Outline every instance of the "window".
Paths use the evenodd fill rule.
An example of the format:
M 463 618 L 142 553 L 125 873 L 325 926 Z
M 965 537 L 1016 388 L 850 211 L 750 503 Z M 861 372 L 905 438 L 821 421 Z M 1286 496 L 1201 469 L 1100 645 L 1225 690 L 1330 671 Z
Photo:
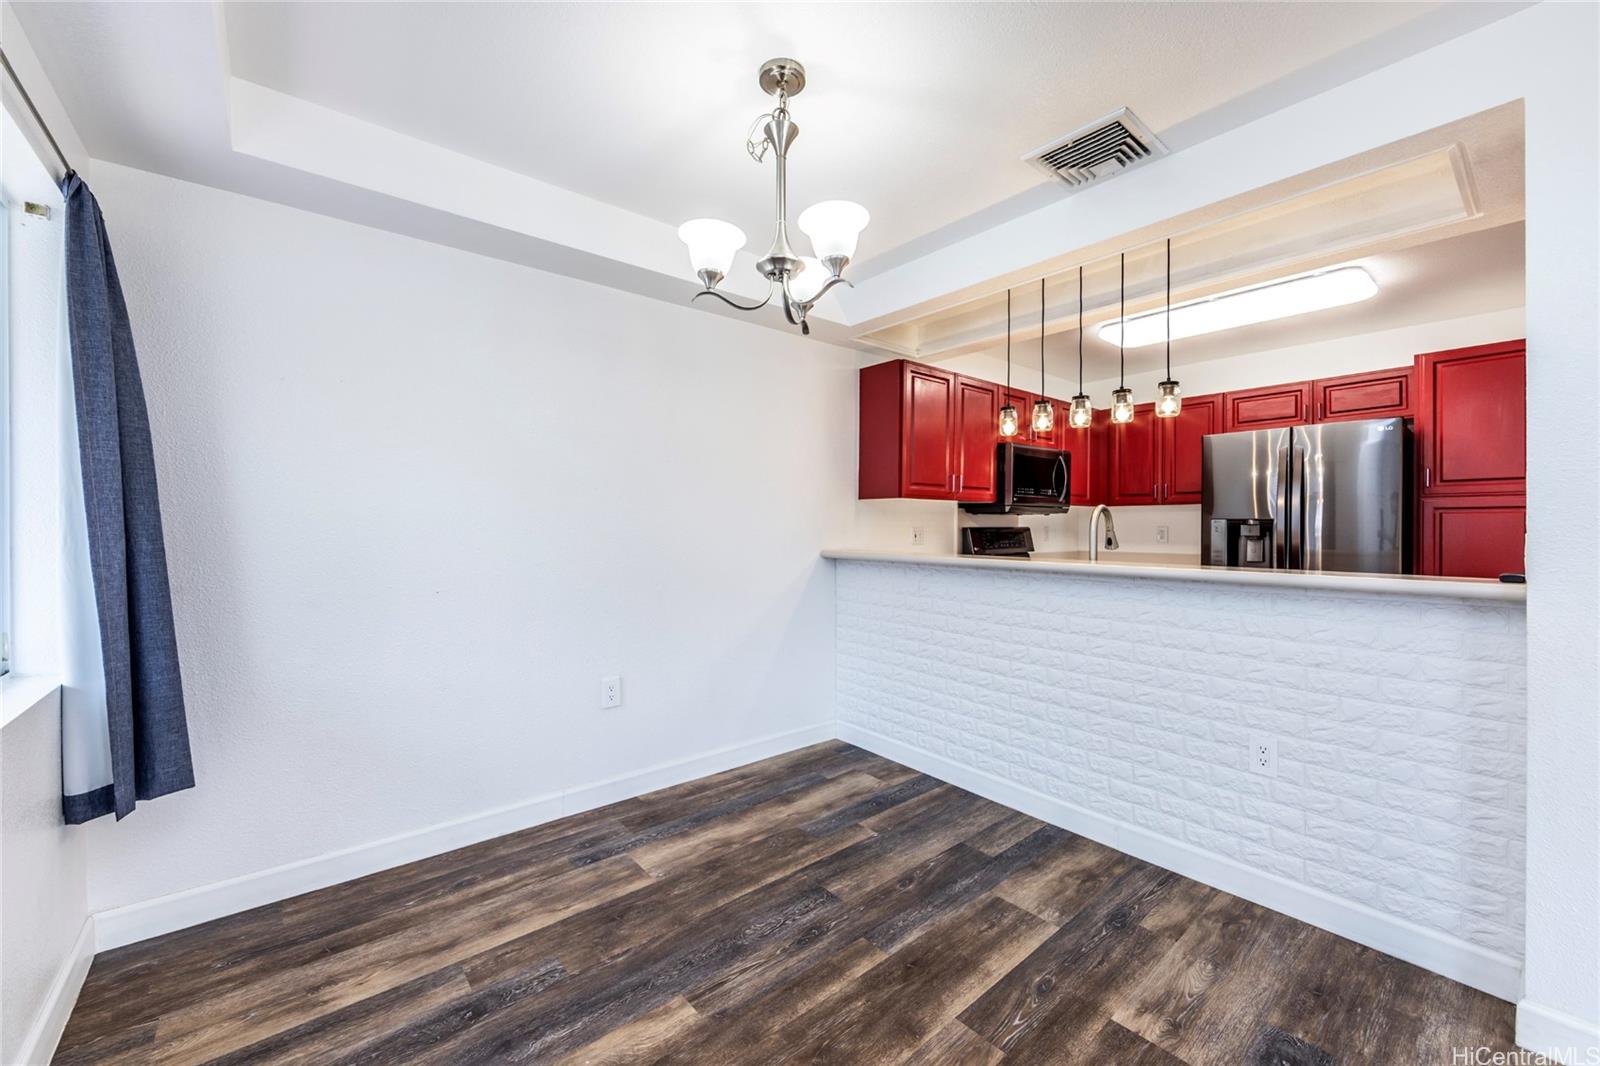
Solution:
M 0 676 L 10 671 L 12 635 L 13 601 L 11 574 L 12 556 L 11 472 L 13 468 L 10 393 L 10 288 L 11 280 L 9 247 L 12 220 L 9 200 L 0 188 L 0 216 L 4 217 L 4 232 L 0 234 Z

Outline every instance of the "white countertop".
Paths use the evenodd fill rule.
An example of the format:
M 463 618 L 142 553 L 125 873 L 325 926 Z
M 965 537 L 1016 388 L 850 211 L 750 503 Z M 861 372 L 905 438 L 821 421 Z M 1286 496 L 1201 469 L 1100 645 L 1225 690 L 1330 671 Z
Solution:
M 1526 603 L 1526 585 L 1502 583 L 1493 579 L 1230 568 L 1201 566 L 1192 555 L 1108 552 L 1097 561 L 1089 561 L 1085 552 L 1035 553 L 1029 558 L 984 557 L 948 554 L 856 549 L 827 549 L 821 554 L 828 559 L 979 568 L 989 568 L 1100 576 L 1319 589 L 1348 592 Z

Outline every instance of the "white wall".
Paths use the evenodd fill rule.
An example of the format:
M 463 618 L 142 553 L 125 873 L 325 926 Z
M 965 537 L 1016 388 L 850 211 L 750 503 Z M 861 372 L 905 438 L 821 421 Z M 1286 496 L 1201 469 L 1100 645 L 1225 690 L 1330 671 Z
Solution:
M 52 694 L 0 730 L 0 836 L 5 841 L 0 863 L 0 1027 L 0 1064 L 40 1062 L 53 1046 L 87 964 L 92 942 L 85 929 L 88 913 L 86 852 L 82 833 L 63 824 L 61 815 L 60 724 L 58 696 Z
M 843 737 L 1171 869 L 1224 888 L 1509 999 L 1518 995 L 1523 905 L 1523 737 L 1527 708 L 1522 605 L 1209 584 L 840 561 L 838 565 L 838 708 Z M 1247 746 L 1259 737 L 1277 741 L 1277 776 L 1250 774 Z
M 151 414 L 198 788 L 143 805 L 131 819 L 90 825 L 90 906 L 100 911 L 314 857 L 760 739 L 826 729 L 831 717 L 833 586 L 818 549 L 845 538 L 853 521 L 855 352 L 239 196 L 107 164 L 95 176 L 134 326 Z M 625 706 L 598 710 L 600 677 L 622 674 Z

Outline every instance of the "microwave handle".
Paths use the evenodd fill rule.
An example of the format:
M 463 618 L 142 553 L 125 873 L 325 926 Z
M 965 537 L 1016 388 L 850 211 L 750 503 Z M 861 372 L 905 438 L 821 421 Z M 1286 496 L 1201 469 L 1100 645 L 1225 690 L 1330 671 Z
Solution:
M 1052 486 L 1054 487 L 1057 472 L 1059 471 L 1062 484 L 1058 497 L 1058 502 L 1065 505 L 1070 489 L 1070 480 L 1065 453 L 1057 454 L 1056 465 L 1052 472 Z

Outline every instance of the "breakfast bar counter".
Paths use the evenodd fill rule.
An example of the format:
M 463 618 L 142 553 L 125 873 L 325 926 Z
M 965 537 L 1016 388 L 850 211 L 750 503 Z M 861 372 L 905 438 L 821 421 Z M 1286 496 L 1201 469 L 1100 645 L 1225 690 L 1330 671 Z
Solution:
M 1295 588 L 1414 597 L 1483 600 L 1522 604 L 1526 602 L 1526 585 L 1491 579 L 1349 573 L 1203 566 L 1192 556 L 1175 554 L 1109 552 L 1092 562 L 1085 552 L 1037 553 L 1023 557 L 988 556 L 845 548 L 823 550 L 824 559 L 1050 573 L 1268 587 Z

